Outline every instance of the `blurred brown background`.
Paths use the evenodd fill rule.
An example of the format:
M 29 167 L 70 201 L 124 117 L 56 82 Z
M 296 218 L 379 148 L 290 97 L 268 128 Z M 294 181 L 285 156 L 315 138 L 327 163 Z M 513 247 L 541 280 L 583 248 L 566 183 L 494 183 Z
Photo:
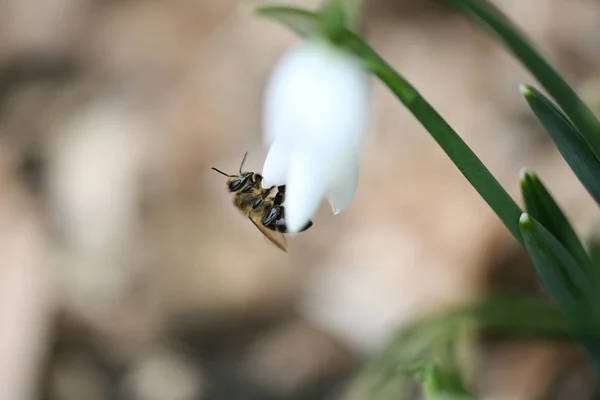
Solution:
M 0 399 L 98 400 L 277 399 L 333 399 L 367 359 L 378 351 L 398 326 L 423 314 L 464 301 L 492 289 L 540 290 L 531 266 L 515 241 L 428 135 L 383 86 L 376 82 L 374 123 L 356 197 L 349 209 L 335 218 L 324 204 L 309 232 L 291 238 L 288 255 L 276 250 L 233 207 L 222 178 L 210 166 L 233 172 L 245 151 L 251 152 L 246 166 L 259 172 L 266 153 L 260 141 L 261 90 L 277 58 L 296 38 L 286 29 L 251 15 L 251 3 L 232 0 L 0 0 Z M 593 229 L 599 213 L 523 101 L 516 87 L 534 80 L 500 46 L 461 16 L 430 0 L 366 0 L 367 39 L 420 90 L 464 138 L 516 199 L 518 195 L 518 172 L 524 165 L 536 169 L 582 233 Z M 589 103 L 600 110 L 600 3 L 596 0 L 496 0 L 502 9 L 524 28 Z M 493 343 L 481 347 L 479 390 L 493 398 L 575 398 L 590 389 L 580 353 L 571 346 Z M 297 0 L 292 3 L 313 7 L 317 0 Z

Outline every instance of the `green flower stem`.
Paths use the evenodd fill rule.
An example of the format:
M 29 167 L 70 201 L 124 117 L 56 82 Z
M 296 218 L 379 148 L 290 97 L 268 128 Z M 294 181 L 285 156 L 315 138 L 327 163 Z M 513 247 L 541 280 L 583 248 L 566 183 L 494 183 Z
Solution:
M 325 4 L 329 2 L 339 2 L 343 6 L 346 15 L 347 27 L 351 30 L 356 32 L 359 28 L 360 25 L 363 18 L 362 16 L 364 8 L 364 0 L 325 0 Z

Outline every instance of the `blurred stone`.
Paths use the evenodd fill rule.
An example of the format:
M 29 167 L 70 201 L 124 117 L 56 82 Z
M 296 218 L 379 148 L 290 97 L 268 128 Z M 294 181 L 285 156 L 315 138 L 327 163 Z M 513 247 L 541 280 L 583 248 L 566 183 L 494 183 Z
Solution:
M 331 337 L 317 330 L 302 320 L 295 320 L 273 330 L 253 344 L 244 362 L 249 375 L 255 379 L 262 385 L 283 396 L 289 396 L 302 390 L 329 376 L 340 374 L 353 366 L 354 359 L 344 346 Z
M 482 360 L 478 368 L 478 389 L 486 398 L 495 399 L 516 398 L 539 399 L 558 399 L 562 397 L 558 394 L 571 392 L 573 396 L 567 398 L 589 398 L 593 389 L 593 381 L 588 373 L 583 356 L 577 347 L 571 344 L 522 342 L 515 341 L 509 342 L 492 343 L 482 353 Z M 574 384 L 579 387 L 569 387 L 569 383 Z
M 164 215 L 160 224 L 155 226 L 158 231 L 166 233 L 163 244 L 167 253 L 164 265 L 169 267 L 160 269 L 164 289 L 169 293 L 169 307 L 175 314 L 200 313 L 208 315 L 262 315 L 266 313 L 277 312 L 291 302 L 299 287 L 298 278 L 302 272 L 293 268 L 285 254 L 274 246 L 248 221 L 233 206 L 230 195 L 224 191 L 218 194 L 223 197 L 212 210 L 219 218 L 213 218 L 204 211 L 199 212 L 192 218 L 183 219 L 170 213 Z
M 373 24 L 383 19 L 391 20 L 394 19 L 409 19 L 413 20 L 421 18 L 427 18 L 441 14 L 446 16 L 448 8 L 439 2 L 433 1 L 411 0 L 370 0 L 365 2 L 365 7 L 368 18 L 373 20 Z M 372 23 L 367 23 L 367 32 L 369 31 L 369 27 Z
M 49 393 L 53 400 L 79 400 L 83 399 L 96 400 L 109 400 L 111 391 L 109 377 L 107 376 L 88 359 L 84 356 L 70 355 L 65 355 L 57 359 L 50 376 Z
M 139 194 L 140 161 L 143 154 L 142 127 L 136 117 L 134 109 L 119 98 L 98 100 L 74 112 L 73 118 L 64 125 L 56 129 L 55 149 L 49 171 L 49 191 L 59 219 L 57 223 L 68 245 L 87 256 L 99 259 L 114 260 L 117 253 L 126 248 L 135 227 L 137 206 Z
M 595 0 L 574 0 L 566 3 L 560 0 L 535 0 L 524 2 L 517 0 L 494 0 L 498 8 L 506 14 L 554 60 L 553 64 L 559 63 L 570 69 L 566 73 L 590 71 L 594 69 L 592 64 L 585 66 L 580 64 L 599 62 L 598 51 L 600 42 L 593 27 L 597 25 L 600 20 L 600 8 Z
M 199 369 L 184 357 L 171 350 L 165 349 L 155 349 L 132 366 L 125 380 L 123 388 L 126 398 L 133 400 L 194 400 L 202 398 L 205 387 L 204 377 Z
M 81 44 L 82 33 L 86 27 L 88 19 L 92 0 L 50 0 L 41 2 L 34 0 L 5 0 L 0 3 L 0 61 L 13 57 L 20 57 L 33 55 L 53 59 L 75 54 Z
M 63 125 L 57 124 L 52 156 L 49 161 L 47 187 L 57 230 L 61 236 L 66 258 L 65 271 L 69 280 L 64 293 L 76 302 L 89 301 L 88 305 L 80 304 L 83 308 L 101 306 L 103 297 L 115 301 L 128 286 L 128 272 L 123 263 L 128 258 L 133 236 L 137 228 L 138 214 L 140 169 L 144 146 L 141 141 L 142 127 L 136 118 L 135 111 L 120 99 L 103 99 L 77 109 L 72 118 Z
M 583 82 L 580 86 L 578 92 L 584 101 L 592 110 L 596 115 L 600 115 L 600 71 L 595 76 L 591 77 Z
M 46 230 L 42 223 L 40 211 L 19 182 L 16 174 L 14 154 L 0 133 L 0 185 L 2 192 L 0 199 L 0 325 L 0 383 L 0 399 L 33 399 L 39 377 L 39 366 L 46 356 L 50 340 L 50 329 L 56 306 L 54 287 L 55 281 L 48 261 L 50 257 Z
M 112 7 L 107 7 L 98 15 L 88 48 L 83 49 L 88 66 L 96 73 L 122 85 L 140 90 L 156 88 L 165 89 L 164 85 L 185 72 L 185 67 L 196 53 L 202 50 L 203 41 L 210 39 L 230 17 L 235 8 L 235 1 L 231 0 L 197 2 L 187 1 L 153 2 L 138 1 L 113 3 Z
M 333 253 L 330 260 L 323 262 L 321 267 L 313 270 L 300 305 L 303 314 L 312 323 L 338 337 L 358 354 L 371 354 L 380 350 L 399 326 L 418 316 L 471 299 L 476 295 L 478 288 L 475 271 L 478 266 L 475 248 L 482 249 L 476 245 L 468 256 L 463 252 L 463 257 L 436 249 L 431 243 L 405 228 L 398 227 L 394 229 L 377 228 L 370 231 L 365 229 L 344 236 L 338 246 L 339 254 Z

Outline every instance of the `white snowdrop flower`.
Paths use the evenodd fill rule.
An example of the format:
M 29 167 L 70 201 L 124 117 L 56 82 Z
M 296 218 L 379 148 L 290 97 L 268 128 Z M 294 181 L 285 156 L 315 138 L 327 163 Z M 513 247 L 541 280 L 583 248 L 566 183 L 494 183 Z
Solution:
M 290 233 L 299 232 L 314 215 L 325 197 L 337 215 L 350 204 L 356 189 L 358 178 L 359 151 L 367 128 L 369 113 L 370 81 L 368 73 L 356 57 L 324 41 L 314 40 L 303 43 L 287 52 L 278 63 L 268 83 L 265 95 L 263 120 L 264 140 L 270 148 L 263 169 L 263 187 L 286 184 L 285 211 L 286 222 Z

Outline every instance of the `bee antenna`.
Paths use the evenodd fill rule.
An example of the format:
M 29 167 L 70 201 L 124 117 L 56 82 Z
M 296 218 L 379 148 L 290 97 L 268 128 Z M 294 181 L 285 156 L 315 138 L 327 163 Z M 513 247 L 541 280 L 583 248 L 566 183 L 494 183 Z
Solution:
M 239 168 L 239 172 L 241 176 L 242 173 L 242 169 L 248 153 L 246 150 L 246 153 L 245 153 Z
M 227 177 L 230 177 L 230 175 L 225 173 L 214 167 L 212 167 L 212 169 L 221 174 Z

